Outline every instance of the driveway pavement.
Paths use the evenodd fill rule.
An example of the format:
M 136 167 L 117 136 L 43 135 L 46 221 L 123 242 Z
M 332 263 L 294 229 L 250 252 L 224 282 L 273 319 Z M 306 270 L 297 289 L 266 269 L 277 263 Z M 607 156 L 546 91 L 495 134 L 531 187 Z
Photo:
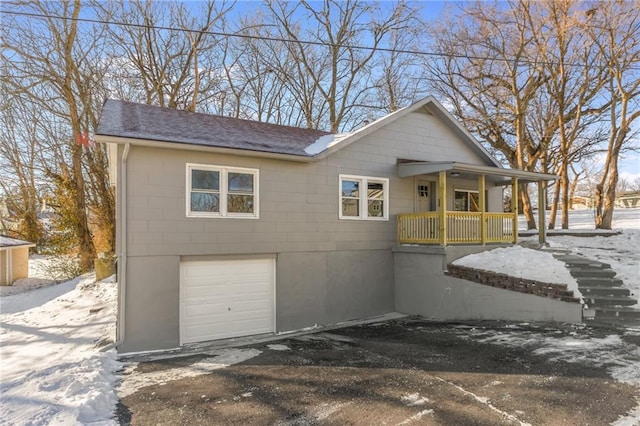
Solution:
M 119 417 L 121 424 L 146 425 L 168 424 L 246 425 L 406 425 L 410 424 L 443 425 L 606 425 L 617 421 L 619 425 L 640 424 L 640 380 L 640 330 L 618 330 L 567 325 L 563 327 L 495 322 L 457 323 L 436 323 L 414 318 L 408 318 L 311 334 L 231 350 L 213 351 L 201 355 L 139 363 L 123 377 L 124 383 L 141 382 L 134 392 L 121 398 Z M 226 366 L 225 360 L 234 358 L 243 362 Z M 165 377 L 161 380 L 144 380 L 145 377 Z

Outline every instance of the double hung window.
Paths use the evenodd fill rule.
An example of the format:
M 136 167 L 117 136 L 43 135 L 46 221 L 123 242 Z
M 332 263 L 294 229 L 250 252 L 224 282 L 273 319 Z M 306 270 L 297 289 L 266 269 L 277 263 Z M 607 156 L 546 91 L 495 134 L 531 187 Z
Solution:
M 346 219 L 377 220 L 388 220 L 388 199 L 389 195 L 388 184 L 388 179 L 371 177 L 344 175 L 340 175 L 339 179 L 340 191 L 340 206 L 339 219 Z
M 187 164 L 187 193 L 186 208 L 188 217 L 224 217 L 247 218 L 258 218 L 258 170 L 241 168 L 193 164 Z

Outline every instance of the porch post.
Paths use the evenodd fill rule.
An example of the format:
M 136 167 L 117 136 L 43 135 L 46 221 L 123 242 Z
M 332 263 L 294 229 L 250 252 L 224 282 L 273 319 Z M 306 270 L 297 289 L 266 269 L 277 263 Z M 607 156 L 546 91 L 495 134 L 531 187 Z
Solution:
M 544 187 L 545 181 L 539 180 L 538 183 L 538 228 L 539 244 L 546 244 L 546 209 Z
M 446 171 L 439 171 L 439 196 L 440 200 L 439 207 L 439 218 L 440 244 L 446 247 L 447 241 L 447 229 L 446 206 Z
M 518 200 L 519 196 L 518 189 L 518 178 L 513 176 L 512 183 L 512 205 L 513 223 L 512 228 L 513 226 L 513 243 L 516 244 L 518 237 Z
M 481 215 L 480 224 L 480 229 L 481 243 L 484 245 L 486 241 L 486 217 L 485 213 L 486 209 L 485 188 L 485 175 L 481 173 L 478 177 L 478 187 L 479 203 L 479 207 Z

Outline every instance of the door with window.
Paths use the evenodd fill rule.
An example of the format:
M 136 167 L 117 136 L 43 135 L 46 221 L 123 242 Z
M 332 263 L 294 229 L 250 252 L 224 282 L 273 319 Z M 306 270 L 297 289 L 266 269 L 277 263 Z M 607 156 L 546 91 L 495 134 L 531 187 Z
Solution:
M 430 181 L 422 179 L 416 179 L 416 190 L 415 195 L 416 199 L 415 204 L 415 213 L 423 212 L 432 211 L 431 202 L 431 187 L 432 183 Z

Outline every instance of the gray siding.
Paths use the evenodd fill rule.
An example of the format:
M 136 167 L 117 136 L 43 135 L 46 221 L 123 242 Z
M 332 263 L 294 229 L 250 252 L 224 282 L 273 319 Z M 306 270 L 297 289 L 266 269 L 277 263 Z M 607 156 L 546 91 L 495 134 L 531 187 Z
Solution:
M 460 161 L 478 163 L 479 159 L 469 148 L 459 142 L 446 126 L 430 115 L 414 113 L 316 163 L 303 163 L 186 151 L 132 147 L 129 157 L 128 248 L 130 255 L 185 255 L 349 250 L 390 248 L 396 239 L 394 215 L 413 211 L 414 195 L 414 182 L 412 178 L 399 179 L 396 175 L 397 158 L 440 161 L 453 158 Z M 255 168 L 260 170 L 260 219 L 204 218 L 187 218 L 185 211 L 185 183 L 186 163 L 194 163 Z M 338 220 L 339 199 L 338 174 L 350 174 L 390 178 L 390 222 Z M 449 181 L 449 187 L 477 188 L 475 181 Z M 419 118 L 426 119 L 430 126 L 418 126 Z M 493 205 L 495 201 L 501 197 L 492 196 Z
M 128 258 L 127 267 L 127 280 L 126 295 L 127 303 L 125 311 L 125 343 L 118 349 L 123 352 L 175 348 L 179 346 L 179 266 L 180 258 L 176 256 L 158 256 L 144 257 L 137 256 Z
M 277 289 L 276 293 L 277 307 L 277 328 L 279 332 L 322 324 L 332 324 L 349 320 L 369 317 L 393 311 L 393 257 L 390 250 L 362 250 L 360 251 L 348 251 L 305 253 L 284 253 L 279 255 L 277 261 Z

